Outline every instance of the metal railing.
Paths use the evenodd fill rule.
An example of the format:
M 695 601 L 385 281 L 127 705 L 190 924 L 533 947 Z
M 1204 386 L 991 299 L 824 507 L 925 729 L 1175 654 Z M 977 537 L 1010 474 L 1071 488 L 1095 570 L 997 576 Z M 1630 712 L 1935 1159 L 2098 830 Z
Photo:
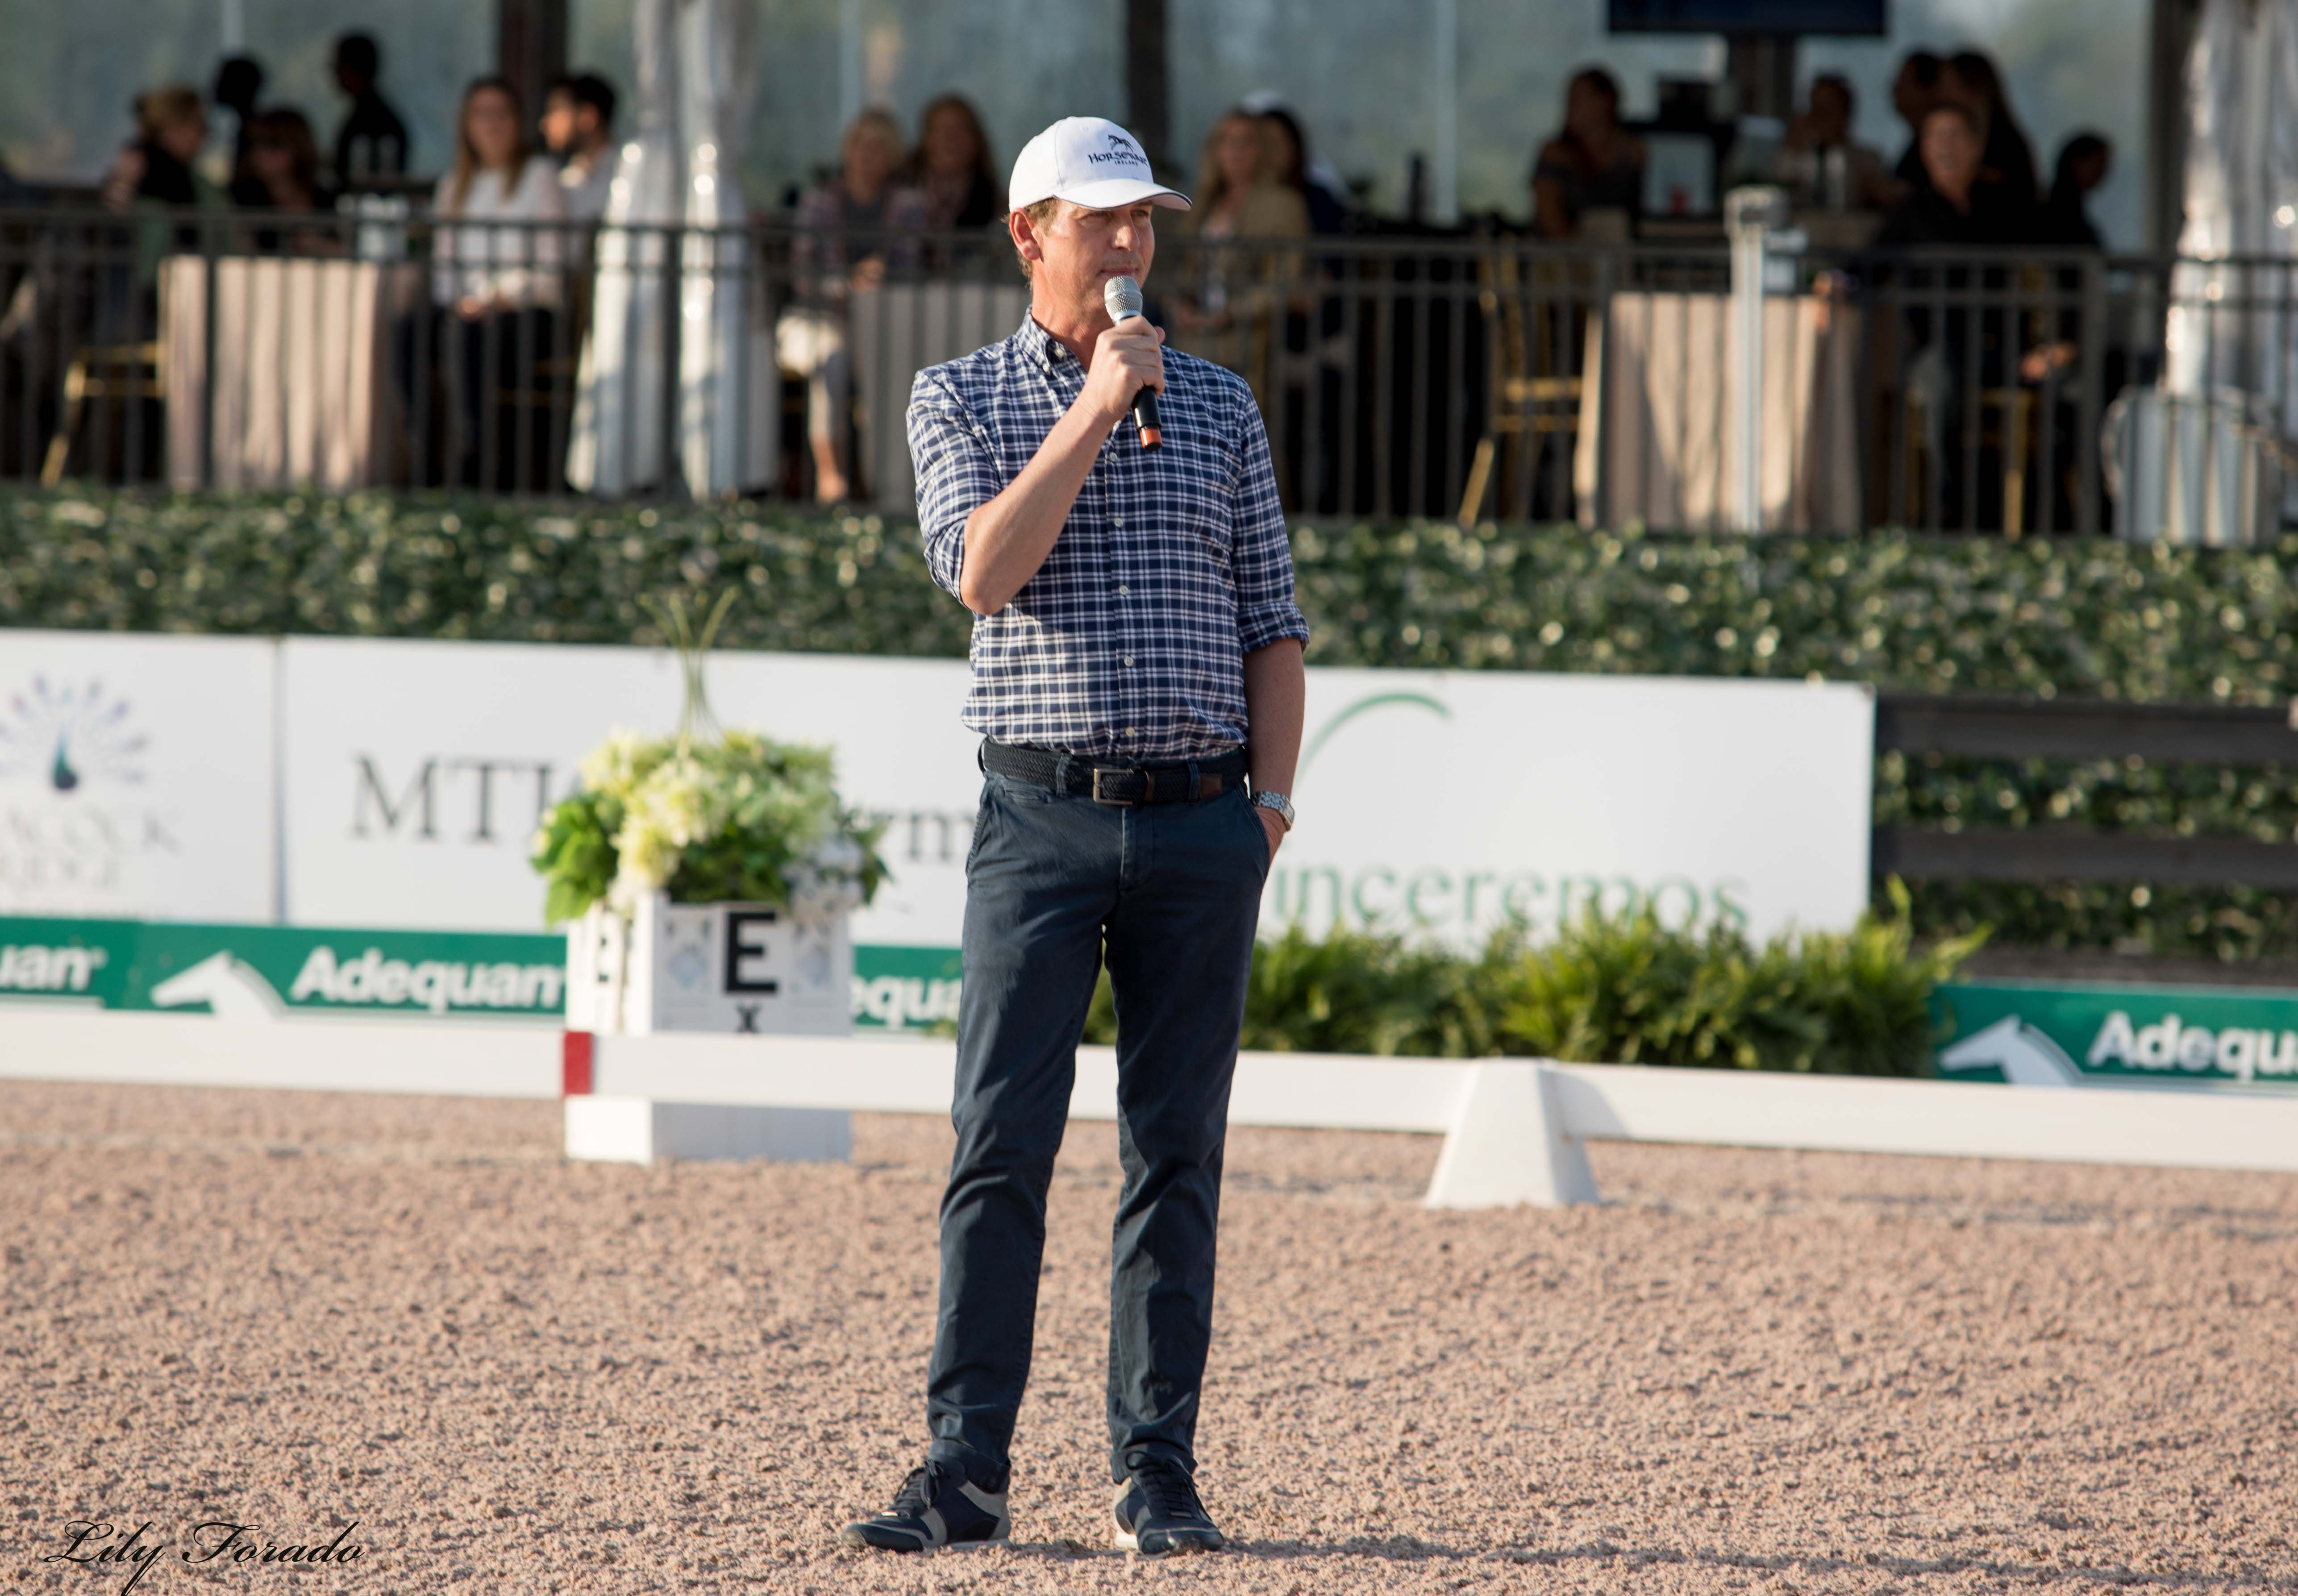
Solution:
M 1570 246 L 1511 238 L 1347 238 L 1206 243 L 1167 236 L 1146 287 L 1171 343 L 1243 374 L 1261 403 L 1287 508 L 1306 516 L 1518 517 L 1704 531 L 1736 525 L 1738 459 L 1756 459 L 1766 527 L 1838 533 L 1888 525 L 2017 534 L 2156 527 L 2199 479 L 2235 493 L 2236 531 L 2277 521 L 2284 396 L 2298 367 L 2298 288 L 2290 261 L 2194 262 L 2075 252 L 1810 254 L 1777 260 L 1765 316 L 1760 450 L 1737 449 L 1747 418 L 1724 403 L 1735 349 L 1725 247 Z M 290 216 L 258 211 L 0 211 L 0 478 L 208 486 L 452 485 L 519 494 L 730 492 L 805 500 L 831 488 L 898 514 L 913 502 L 902 414 L 915 370 L 1004 335 L 1020 323 L 1028 291 L 1000 235 L 806 234 L 778 223 L 721 229 L 459 222 L 385 209 L 369 214 Z M 2145 401 L 2167 372 L 2191 400 Z

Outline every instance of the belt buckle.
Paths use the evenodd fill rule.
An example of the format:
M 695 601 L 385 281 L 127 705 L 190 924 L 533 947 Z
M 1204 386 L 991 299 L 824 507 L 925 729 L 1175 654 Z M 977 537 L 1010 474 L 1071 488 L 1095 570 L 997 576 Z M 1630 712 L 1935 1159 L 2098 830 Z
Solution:
M 1091 798 L 1093 802 L 1118 806 L 1138 806 L 1146 800 L 1148 783 L 1146 773 L 1135 767 L 1113 768 L 1095 766 L 1092 773 Z M 1140 775 L 1145 781 L 1145 794 L 1139 798 L 1104 796 L 1103 789 L 1104 776 L 1128 776 Z

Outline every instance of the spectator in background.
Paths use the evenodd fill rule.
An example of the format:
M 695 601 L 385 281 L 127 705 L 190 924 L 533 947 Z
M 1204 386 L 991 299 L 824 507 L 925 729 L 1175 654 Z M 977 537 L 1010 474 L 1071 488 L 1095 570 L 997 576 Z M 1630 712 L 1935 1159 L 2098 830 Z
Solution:
M 1904 57 L 1895 76 L 1891 92 L 1894 111 L 1907 126 L 1907 143 L 1892 173 L 1902 192 L 1922 186 L 1926 182 L 1921 152 L 1922 132 L 1924 120 L 1940 100 L 1944 63 L 1936 54 L 1920 49 Z
M 620 158 L 611 132 L 617 95 L 601 77 L 587 74 L 560 78 L 550 87 L 541 126 L 545 145 L 560 161 L 558 177 L 566 217 L 574 221 L 594 222 L 603 215 Z
M 221 205 L 227 196 L 194 167 L 207 137 L 208 125 L 198 91 L 179 84 L 149 91 L 133 102 L 138 136 L 116 156 L 99 193 L 102 204 L 115 211 Z M 124 273 L 105 289 L 102 314 L 108 318 L 133 310 L 148 323 L 158 309 L 153 294 L 162 258 L 172 250 L 199 250 L 203 242 L 199 225 L 172 225 L 153 219 L 136 227 L 134 287 L 141 297 L 131 297 Z
M 2112 145 L 2103 135 L 2087 129 L 2071 136 L 2062 145 L 2056 160 L 2052 188 L 2045 210 L 2039 241 L 2057 246 L 2096 250 L 2104 247 L 2102 236 L 2087 211 L 2087 196 L 2103 184 L 2111 170 Z
M 451 451 L 461 484 L 535 489 L 548 484 L 549 427 L 532 426 L 525 459 L 499 396 L 532 387 L 531 364 L 551 353 L 560 292 L 562 196 L 555 170 L 529 150 L 526 120 L 517 91 L 506 79 L 491 76 L 474 80 L 462 97 L 453 169 L 440 179 L 434 194 L 434 299 L 453 312 L 459 434 Z
M 1886 209 L 1894 196 L 1881 153 L 1850 137 L 1856 103 L 1848 81 L 1838 74 L 1823 74 L 1812 80 L 1806 112 L 1792 121 L 1781 148 L 1779 176 L 1790 190 L 1792 203 L 1800 208 L 1828 211 Z
M 208 126 L 203 103 L 195 88 L 176 84 L 139 95 L 133 104 L 138 136 L 116 158 L 101 189 L 101 200 L 109 208 L 123 211 L 138 202 L 171 206 L 216 203 L 224 196 L 196 173 L 193 166 L 206 141 Z
M 1243 374 L 1266 401 L 1272 317 L 1282 296 L 1300 294 L 1305 286 L 1298 252 L 1262 250 L 1246 255 L 1225 246 L 1236 240 L 1305 239 L 1310 231 L 1307 204 L 1299 192 L 1275 180 L 1271 147 L 1260 118 L 1236 107 L 1216 120 L 1202 148 L 1193 207 L 1178 218 L 1178 232 L 1199 246 L 1184 256 L 1180 290 L 1170 305 L 1175 326 L 1168 339 L 1173 347 L 1222 362 Z
M 379 90 L 380 51 L 373 37 L 358 31 L 343 33 L 336 42 L 333 71 L 339 87 L 352 101 L 335 143 L 335 181 L 346 191 L 373 185 L 375 179 L 404 176 L 407 169 L 408 141 L 404 124 Z
M 938 231 L 980 229 L 1005 218 L 1004 199 L 984 129 L 974 106 L 962 95 L 952 94 L 935 98 L 922 113 L 919 143 L 904 167 L 903 179 L 922 194 L 927 227 Z
M 318 150 L 309 121 L 299 111 L 274 106 L 249 117 L 245 175 L 233 186 L 233 203 L 244 208 L 306 215 L 327 215 L 334 211 L 336 194 L 321 181 Z M 274 227 L 259 228 L 253 236 L 253 245 L 260 252 L 277 252 L 285 244 L 297 253 L 333 252 L 341 242 L 331 228 L 311 227 L 291 232 Z
M 851 289 L 874 287 L 885 278 L 889 254 L 905 266 L 914 260 L 914 247 L 898 237 L 924 227 L 925 199 L 917 189 L 897 182 L 905 143 L 898 123 L 884 110 L 864 112 L 843 135 L 839 176 L 805 194 L 798 209 L 791 263 L 797 294 L 776 325 L 779 366 L 808 383 L 808 435 L 814 463 L 816 499 L 826 503 L 849 497 L 850 368 L 847 347 L 847 302 Z
M 1300 194 L 1305 205 L 1310 233 L 1318 236 L 1337 235 L 1348 231 L 1348 203 L 1344 195 L 1319 179 L 1318 163 L 1312 162 L 1305 134 L 1294 112 L 1280 103 L 1268 100 L 1246 103 L 1260 121 L 1270 151 L 1270 180 Z
M 1616 80 L 1601 68 L 1588 67 L 1575 74 L 1566 87 L 1564 124 L 1559 133 L 1539 150 L 1532 178 L 1534 229 L 1543 237 L 1566 238 L 1577 235 L 1589 211 L 1621 211 L 1632 217 L 1640 211 L 1647 150 L 1642 141 L 1627 132 L 1619 116 L 1620 95 Z
M 1946 62 L 1941 79 L 1942 95 L 1971 112 L 1983 135 L 1982 169 L 1986 175 L 2003 183 L 2013 202 L 2031 205 L 2039 202 L 2037 170 L 2030 145 L 2015 120 L 1996 68 L 1988 57 L 1975 49 L 1957 53 Z
M 1984 169 L 1984 138 L 1978 118 L 1960 102 L 1948 100 L 1936 106 L 1924 119 L 1919 147 L 1925 181 L 1890 209 L 1874 242 L 1879 249 L 1928 245 L 1996 246 L 2033 241 L 2036 215 L 2031 203 L 2022 206 L 2010 186 Z
M 2003 270 L 1956 261 L 1930 263 L 1915 260 L 1884 269 L 1903 278 L 1903 320 L 1911 353 L 1903 375 L 1914 419 L 1920 425 L 1941 525 L 1964 524 L 1967 391 L 2001 387 L 2013 327 L 2000 309 L 1973 306 L 1972 297 L 2004 288 Z M 1987 247 L 2030 242 L 2038 216 L 2031 196 L 2023 200 L 1983 169 L 1984 140 L 1977 117 L 1959 100 L 1945 99 L 1924 118 L 1920 147 L 1926 181 L 1905 195 L 1886 218 L 1873 243 L 1881 251 L 1935 245 Z
M 236 136 L 230 178 L 235 198 L 247 170 L 251 125 L 265 79 L 264 68 L 253 58 L 244 54 L 228 57 L 219 65 L 211 97 L 218 106 L 231 110 L 236 115 Z

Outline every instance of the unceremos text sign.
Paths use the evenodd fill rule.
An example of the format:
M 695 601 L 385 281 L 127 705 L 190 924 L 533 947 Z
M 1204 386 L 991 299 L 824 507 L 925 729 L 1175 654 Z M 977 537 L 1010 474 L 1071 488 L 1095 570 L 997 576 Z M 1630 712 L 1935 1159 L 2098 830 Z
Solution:
M 2298 993 L 2231 988 L 2120 987 L 1998 982 L 1960 982 L 1939 988 L 1933 1004 L 1952 1023 L 1951 1037 L 1937 1054 L 1941 1074 L 1951 1079 L 2041 1086 L 2228 1084 L 2298 1087 Z
M 1263 926 L 1349 924 L 1474 942 L 1509 920 L 1549 930 L 1594 902 L 1614 911 L 1649 904 L 1669 923 L 1735 923 L 1759 936 L 1789 925 L 1848 926 L 1867 901 L 1873 699 L 1864 687 L 1707 680 L 1314 669 L 1309 673 L 1307 729 L 1296 794 L 1304 818 L 1270 876 Z M 282 648 L 287 900 L 292 919 L 508 930 L 533 923 L 541 895 L 525 857 L 538 814 L 572 788 L 580 757 L 615 724 L 659 730 L 674 723 L 680 684 L 667 655 L 621 649 L 293 639 Z M 709 665 L 710 701 L 721 723 L 835 748 L 842 791 L 884 820 L 891 881 L 853 925 L 857 943 L 951 950 L 961 938 L 964 861 L 980 789 L 975 738 L 958 723 L 968 669 L 962 662 L 726 653 Z
M 393 1019 L 456 1018 L 562 1022 L 566 999 L 566 939 L 562 935 L 142 922 L 133 921 L 0 917 L 0 1001 L 81 1003 L 115 1009 L 206 1013 L 234 1020 L 271 1021 L 298 1014 Z M 955 1019 L 958 975 L 955 953 L 903 948 L 856 947 L 852 990 L 854 1021 L 861 1027 L 921 1028 Z

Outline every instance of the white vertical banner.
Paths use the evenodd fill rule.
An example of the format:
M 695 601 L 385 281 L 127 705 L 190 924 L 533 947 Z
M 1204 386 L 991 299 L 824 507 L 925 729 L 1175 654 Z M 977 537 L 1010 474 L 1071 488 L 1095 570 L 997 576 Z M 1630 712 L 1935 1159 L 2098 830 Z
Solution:
M 1311 668 L 1296 798 L 1302 819 L 1277 861 L 1262 924 L 1401 931 L 1471 947 L 1510 922 L 1544 937 L 1596 906 L 1612 914 L 1649 908 L 1670 927 L 1726 924 L 1762 938 L 1791 927 L 1846 929 L 1868 903 L 1874 698 L 1865 686 L 1718 679 Z
M 532 838 L 544 812 L 575 786 L 580 759 L 618 725 L 656 734 L 675 726 L 681 700 L 680 675 L 670 653 L 618 648 L 292 638 L 281 645 L 288 920 L 299 924 L 540 931 L 544 886 L 527 864 Z
M 675 727 L 681 702 L 680 675 L 668 651 L 604 647 L 294 639 L 283 645 L 290 917 L 300 923 L 499 930 L 541 930 L 543 884 L 526 862 L 541 814 L 574 787 L 580 759 L 617 726 L 659 737 Z M 887 822 L 882 850 L 895 877 L 852 922 L 857 943 L 955 947 L 963 907 L 963 866 L 980 787 L 973 738 L 957 721 L 968 676 L 965 662 L 720 652 L 707 667 L 710 705 L 722 725 L 834 748 L 840 796 Z
M 0 914 L 268 922 L 277 911 L 274 681 L 276 646 L 267 640 L 186 638 L 102 633 L 0 630 Z

